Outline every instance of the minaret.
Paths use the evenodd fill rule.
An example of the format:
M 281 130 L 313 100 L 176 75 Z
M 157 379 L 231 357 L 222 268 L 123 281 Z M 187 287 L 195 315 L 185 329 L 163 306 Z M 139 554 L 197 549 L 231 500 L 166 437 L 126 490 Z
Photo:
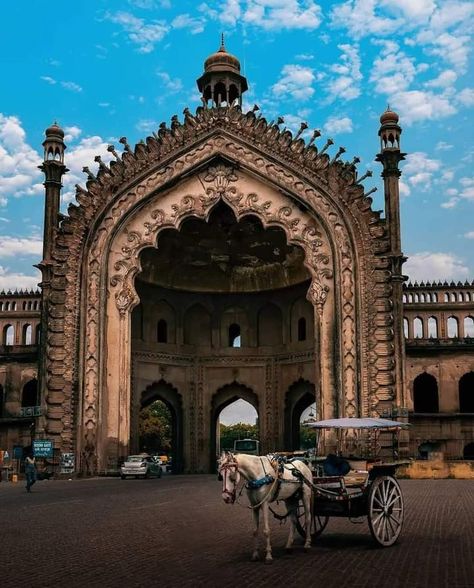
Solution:
M 240 62 L 236 57 L 227 52 L 224 43 L 224 36 L 222 34 L 221 45 L 217 52 L 210 55 L 206 60 L 204 64 L 204 72 L 197 82 L 198 88 L 202 95 L 201 99 L 205 107 L 209 107 L 209 101 L 211 101 L 211 107 L 229 106 L 237 104 L 242 107 L 242 95 L 248 88 L 247 80 L 240 72 Z
M 43 260 L 36 266 L 42 271 L 42 280 L 40 286 L 42 291 L 40 336 L 39 347 L 39 362 L 38 377 L 40 401 L 43 411 L 47 410 L 46 385 L 46 368 L 47 360 L 45 352 L 49 318 L 48 313 L 51 289 L 52 271 L 54 263 L 52 256 L 56 234 L 59 226 L 60 210 L 60 193 L 62 186 L 62 177 L 68 170 L 64 164 L 64 152 L 66 148 L 64 141 L 64 131 L 55 123 L 45 130 L 46 139 L 43 143 L 44 151 L 43 163 L 39 167 L 45 176 L 45 193 L 43 243 Z M 35 437 L 41 437 L 45 434 L 46 414 L 37 420 L 36 430 L 31 434 Z
M 64 154 L 66 147 L 64 143 L 64 131 L 55 123 L 45 130 L 46 139 L 42 144 L 44 148 L 44 159 L 40 169 L 44 172 L 45 178 L 45 213 L 44 217 L 43 264 L 51 261 L 51 253 L 56 229 L 57 231 L 59 221 L 60 199 L 60 191 L 62 187 L 62 176 L 68 171 L 64 164 Z
M 381 150 L 375 159 L 383 164 L 382 178 L 384 179 L 385 215 L 390 247 L 388 255 L 390 261 L 391 279 L 393 290 L 394 341 L 396 362 L 396 377 L 394 402 L 399 407 L 407 407 L 404 385 L 404 372 L 405 346 L 403 330 L 403 318 L 402 287 L 406 277 L 402 273 L 402 265 L 406 260 L 401 249 L 400 210 L 399 179 L 401 175 L 399 163 L 405 159 L 405 153 L 400 152 L 400 137 L 402 130 L 398 123 L 399 115 L 388 107 L 380 118 L 381 125 L 379 133 L 381 144 Z

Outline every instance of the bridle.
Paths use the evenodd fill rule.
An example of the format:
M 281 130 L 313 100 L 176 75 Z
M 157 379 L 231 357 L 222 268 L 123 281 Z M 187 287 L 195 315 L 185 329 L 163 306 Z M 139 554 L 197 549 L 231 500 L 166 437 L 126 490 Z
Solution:
M 219 470 L 219 475 L 222 479 L 223 483 L 223 487 L 222 494 L 229 496 L 232 504 L 235 503 L 237 490 L 237 481 L 233 485 L 233 491 L 227 489 L 227 481 L 231 474 L 235 474 L 236 477 L 239 472 L 238 463 L 234 459 L 231 461 L 226 461 L 220 465 Z

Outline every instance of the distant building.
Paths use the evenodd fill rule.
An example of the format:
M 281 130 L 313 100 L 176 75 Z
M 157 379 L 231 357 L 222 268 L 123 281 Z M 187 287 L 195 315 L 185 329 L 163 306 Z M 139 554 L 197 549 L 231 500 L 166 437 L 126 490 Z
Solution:
M 140 410 L 158 398 L 168 404 L 173 420 L 173 463 L 176 471 L 206 472 L 215 466 L 216 431 L 221 410 L 240 397 L 257 409 L 261 452 L 297 448 L 300 416 L 315 400 L 317 417 L 392 415 L 414 423 L 403 449 L 414 454 L 440 450 L 453 457 L 471 456 L 474 438 L 472 318 L 474 314 L 474 285 L 404 285 L 399 206 L 399 163 L 402 159 L 398 115 L 389 109 L 381 115 L 379 160 L 384 180 L 385 216 L 371 209 L 370 189 L 366 194 L 357 169 L 358 157 L 343 162 L 344 148 L 336 149 L 315 130 L 307 142 L 302 139 L 306 124 L 294 135 L 280 118 L 269 123 L 255 108 L 242 114 L 241 98 L 248 86 L 237 59 L 222 46 L 206 60 L 198 85 L 203 104 L 194 115 L 185 108 L 183 122 L 175 117 L 133 148 L 121 137 L 122 155 L 109 145 L 114 160 L 107 166 L 98 155 L 98 175 L 85 168 L 86 188 L 77 187 L 76 204 L 69 204 L 67 216 L 59 214 L 61 179 L 66 172 L 64 133 L 56 123 L 46 130 L 43 165 L 46 195 L 41 293 L 1 293 L 0 298 L 0 448 L 29 444 L 32 436 L 53 439 L 56 452 L 75 453 L 77 469 L 89 473 L 105 469 L 128 453 L 140 450 L 138 427 Z

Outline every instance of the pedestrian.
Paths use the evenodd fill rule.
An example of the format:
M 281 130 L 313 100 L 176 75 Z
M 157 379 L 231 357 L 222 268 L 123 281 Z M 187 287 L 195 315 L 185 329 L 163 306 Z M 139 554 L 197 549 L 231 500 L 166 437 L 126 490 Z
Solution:
M 25 465 L 26 485 L 26 489 L 30 494 L 32 485 L 36 482 L 37 478 L 37 472 L 35 459 L 32 455 L 28 455 L 25 460 Z

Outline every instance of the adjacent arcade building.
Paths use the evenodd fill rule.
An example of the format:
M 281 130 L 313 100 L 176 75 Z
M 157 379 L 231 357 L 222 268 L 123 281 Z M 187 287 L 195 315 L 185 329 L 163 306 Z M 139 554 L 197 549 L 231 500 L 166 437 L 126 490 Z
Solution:
M 160 398 L 172 413 L 175 472 L 211 472 L 216 456 L 216 429 L 222 409 L 241 397 L 257 410 L 262 452 L 297 448 L 300 414 L 316 401 L 317 417 L 403 415 L 421 426 L 422 436 L 412 432 L 406 450 L 416 454 L 416 443 L 454 442 L 439 449 L 461 457 L 464 446 L 474 441 L 473 339 L 455 342 L 445 350 L 467 374 L 467 413 L 450 419 L 450 441 L 433 414 L 414 415 L 413 383 L 418 373 L 432 375 L 442 385 L 435 361 L 440 345 L 405 345 L 405 337 L 416 340 L 404 321 L 416 319 L 404 314 L 403 296 L 407 296 L 400 238 L 399 185 L 401 153 L 398 115 L 389 109 L 381 115 L 379 160 L 384 181 L 385 215 L 373 210 L 370 196 L 357 169 L 358 157 L 344 161 L 344 151 L 316 130 L 304 141 L 305 123 L 295 135 L 284 127 L 284 120 L 266 121 L 256 108 L 242 113 L 242 95 L 248 88 L 238 60 L 222 46 L 204 63 L 204 72 L 197 82 L 203 102 L 194 114 L 185 109 L 182 121 L 176 116 L 134 147 L 121 137 L 119 149 L 109 146 L 113 159 L 108 165 L 97 155 L 98 175 L 85 168 L 87 180 L 64 216 L 60 212 L 61 181 L 66 169 L 64 133 L 56 124 L 47 129 L 44 144 L 45 206 L 41 293 L 8 293 L 0 296 L 0 441 L 27 445 L 29 435 L 52 439 L 57 452 L 75 453 L 77 471 L 92 473 L 106 469 L 108 464 L 138 449 L 139 410 Z M 25 385 L 33 380 L 40 416 L 17 413 L 34 399 L 23 398 Z M 463 299 L 464 319 L 473 318 L 474 285 L 469 285 L 469 298 Z M 405 351 L 412 356 L 405 371 Z M 404 305 L 417 312 L 415 302 Z

